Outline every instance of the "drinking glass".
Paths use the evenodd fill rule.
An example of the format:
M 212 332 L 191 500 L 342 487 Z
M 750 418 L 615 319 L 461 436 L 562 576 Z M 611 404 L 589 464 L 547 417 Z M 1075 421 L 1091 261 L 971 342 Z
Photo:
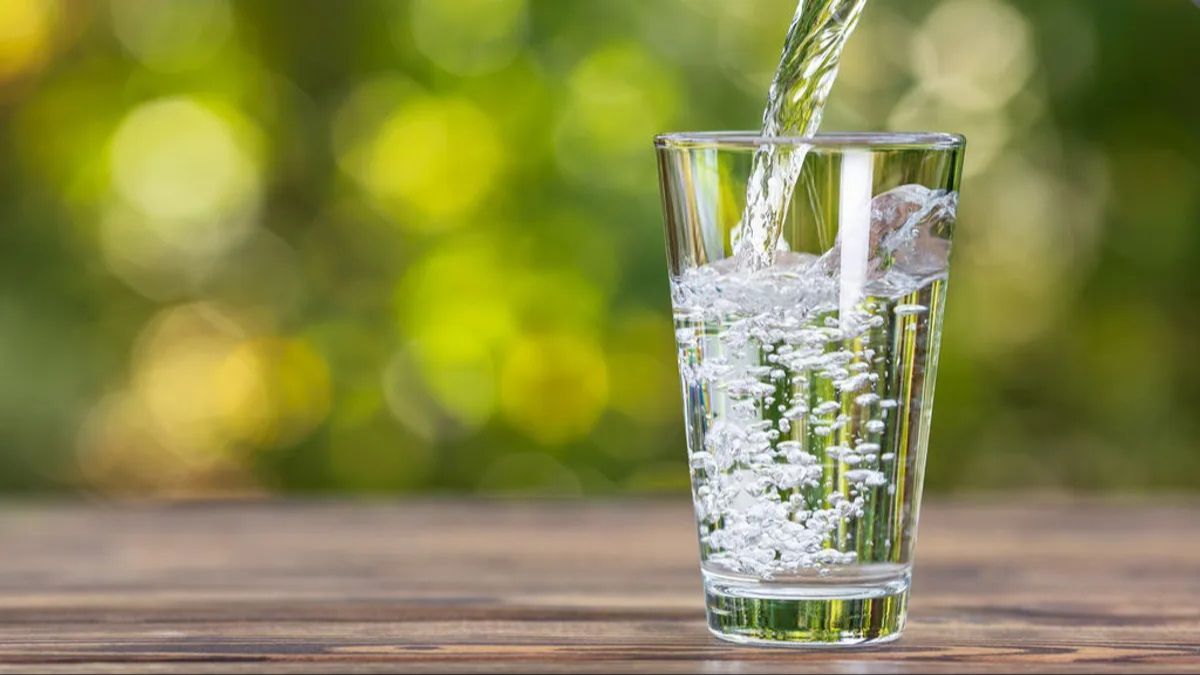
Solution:
M 948 265 L 965 143 L 962 136 L 930 133 L 829 133 L 811 137 L 763 138 L 751 132 L 669 133 L 656 138 L 692 489 L 709 628 L 718 638 L 747 644 L 848 645 L 895 640 L 904 628 L 948 276 Z M 774 223 L 746 222 L 747 200 L 766 197 L 747 188 L 756 182 L 777 191 Z M 767 182 L 751 177 L 757 167 L 774 167 Z M 744 252 L 755 245 L 767 252 L 757 264 Z

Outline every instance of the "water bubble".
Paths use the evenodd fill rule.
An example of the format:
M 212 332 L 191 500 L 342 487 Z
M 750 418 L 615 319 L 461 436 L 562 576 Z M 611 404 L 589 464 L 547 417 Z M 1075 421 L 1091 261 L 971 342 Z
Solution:
M 884 485 L 888 483 L 886 476 L 880 471 L 868 469 L 856 469 L 844 473 L 847 481 L 855 483 L 861 483 L 870 487 L 876 487 Z
M 907 316 L 925 313 L 928 309 L 926 306 L 917 304 L 900 304 L 895 306 L 894 313 L 898 316 Z
M 812 411 L 814 415 L 818 415 L 820 416 L 827 415 L 840 410 L 842 405 L 835 401 L 824 401 L 816 406 Z
M 808 411 L 807 407 L 803 405 L 795 405 L 787 410 L 784 414 L 784 417 L 795 420 L 799 420 L 804 418 L 807 415 Z
M 878 402 L 881 398 L 876 394 L 870 392 L 856 396 L 855 400 L 855 404 L 864 407 L 871 405 Z
M 861 389 L 872 381 L 873 373 L 860 373 L 842 380 L 835 381 L 835 387 L 845 392 L 852 392 Z

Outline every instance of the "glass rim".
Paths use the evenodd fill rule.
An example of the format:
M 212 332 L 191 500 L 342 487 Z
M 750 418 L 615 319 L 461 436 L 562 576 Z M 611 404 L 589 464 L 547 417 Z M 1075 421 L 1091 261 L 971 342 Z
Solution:
M 654 139 L 655 147 L 661 149 L 692 149 L 701 148 L 756 149 L 765 145 L 786 146 L 803 146 L 830 149 L 851 149 L 855 148 L 877 150 L 898 149 L 952 149 L 965 147 L 966 139 L 963 135 L 941 132 L 821 132 L 811 136 L 766 136 L 754 131 L 703 131 L 699 132 L 672 132 L 656 135 Z

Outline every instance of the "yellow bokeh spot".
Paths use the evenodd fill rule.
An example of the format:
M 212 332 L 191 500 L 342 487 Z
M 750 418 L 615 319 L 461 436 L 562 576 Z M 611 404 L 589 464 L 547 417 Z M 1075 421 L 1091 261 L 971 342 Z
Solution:
M 516 318 L 508 297 L 513 270 L 509 269 L 490 238 L 454 238 L 435 249 L 409 269 L 396 292 L 404 327 L 409 334 L 424 343 L 422 350 L 425 357 L 445 361 L 471 360 L 484 356 L 517 332 Z M 421 339 L 430 332 L 436 332 L 438 339 Z
M 208 246 L 229 236 L 227 223 L 257 206 L 260 190 L 260 181 L 257 163 L 247 143 L 239 137 L 234 125 L 211 108 L 189 96 L 156 100 L 140 105 L 124 118 L 113 137 L 111 149 L 111 171 L 116 192 L 131 206 L 162 226 L 165 235 L 177 233 L 193 245 Z
M 326 363 L 307 342 L 294 338 L 262 337 L 251 321 L 215 304 L 206 302 L 172 307 L 153 319 L 136 342 L 132 386 L 161 440 L 176 452 L 190 456 L 238 456 L 250 449 L 287 445 L 303 439 L 328 416 L 331 396 L 330 374 Z
M 467 335 L 462 334 L 450 325 L 440 325 L 421 331 L 413 344 L 415 360 L 432 397 L 440 406 L 463 426 L 476 427 L 484 423 L 491 415 L 495 407 L 496 376 L 493 358 Z
M 331 124 L 331 141 L 339 167 L 348 174 L 359 178 L 364 177 L 374 135 L 385 121 L 408 100 L 419 93 L 418 85 L 404 77 L 392 73 L 367 79 L 356 84 L 338 107 Z
M 936 7 L 925 20 L 914 39 L 913 66 L 923 88 L 938 95 L 943 101 L 968 109 L 987 110 L 1001 107 L 1024 86 L 1034 68 L 1034 53 L 1028 23 L 1019 11 L 1001 0 L 951 0 Z
M 410 23 L 413 41 L 420 52 L 445 70 L 460 75 L 477 75 L 494 71 L 510 63 L 516 55 L 526 34 L 528 19 L 525 0 L 414 0 L 410 6 Z
M 110 141 L 109 166 L 112 188 L 99 223 L 101 251 L 110 270 L 144 295 L 162 300 L 189 288 L 211 271 L 221 257 L 243 241 L 252 233 L 262 196 L 256 130 L 235 113 L 190 97 L 176 97 L 152 101 L 136 107 L 122 119 Z
M 92 408 L 81 427 L 77 441 L 77 457 L 80 474 L 88 486 L 106 493 L 184 497 L 251 494 L 259 491 L 241 458 L 221 454 L 192 452 L 188 447 L 175 444 L 157 427 L 142 398 L 127 391 L 118 391 L 105 397 Z
M 570 75 L 568 105 L 558 132 L 559 158 L 566 168 L 581 175 L 596 176 L 595 159 L 607 162 L 643 162 L 645 146 L 655 133 L 665 131 L 676 110 L 678 98 L 677 85 L 673 74 L 663 68 L 660 62 L 640 47 L 629 43 L 604 47 L 584 59 Z M 620 182 L 622 176 L 619 172 L 606 178 Z
M 437 404 L 461 424 L 471 428 L 487 421 L 495 408 L 496 398 L 495 352 L 517 332 L 516 317 L 506 292 L 509 274 L 493 242 L 486 238 L 455 238 L 435 250 L 411 268 L 396 290 L 402 329 L 411 339 L 411 360 Z
M 273 337 L 256 339 L 240 344 L 231 351 L 216 370 L 215 383 L 221 419 L 233 438 L 256 447 L 270 447 L 288 445 L 303 439 L 328 416 L 330 405 L 330 375 L 326 363 L 308 344 L 300 340 Z
M 570 331 L 583 334 L 597 329 L 603 318 L 605 298 L 595 285 L 572 270 L 532 268 L 511 257 L 503 241 L 493 236 L 457 236 L 434 249 L 410 268 L 397 288 L 396 299 L 402 332 L 411 340 L 403 369 L 392 374 L 408 376 L 409 369 L 418 373 L 432 399 L 452 418 L 469 427 L 484 423 L 495 410 L 497 365 L 521 332 Z M 413 412 L 397 402 L 396 414 L 415 430 L 422 427 L 409 420 Z
M 230 452 L 232 439 L 220 423 L 221 410 L 216 374 L 231 352 L 247 335 L 247 329 L 241 320 L 224 308 L 208 303 L 195 303 L 173 307 L 163 311 L 150 322 L 135 345 L 132 387 L 164 443 L 179 453 L 191 456 L 224 455 Z
M 478 205 L 495 183 L 503 160 L 503 148 L 493 123 L 488 116 L 465 99 L 418 97 L 406 102 L 381 124 L 370 143 L 359 177 L 369 192 L 396 217 L 402 227 L 417 231 L 434 231 L 461 223 L 453 218 L 463 215 Z
M 10 80 L 38 67 L 45 62 L 51 50 L 53 26 L 58 13 L 58 4 L 51 0 L 4 0 L 0 5 L 0 82 Z
M 519 340 L 508 350 L 501 371 L 501 406 L 508 421 L 528 436 L 545 445 L 556 445 L 582 437 L 592 429 L 607 403 L 609 386 L 607 365 L 601 352 L 591 341 L 581 336 L 561 333 L 525 337 Z

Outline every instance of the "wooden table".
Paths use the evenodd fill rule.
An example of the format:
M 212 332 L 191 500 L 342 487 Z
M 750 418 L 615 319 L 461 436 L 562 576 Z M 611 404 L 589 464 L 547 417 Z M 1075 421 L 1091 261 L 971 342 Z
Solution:
M 415 503 L 262 503 L 123 506 L 11 503 L 0 509 L 0 671 L 288 672 L 599 671 L 675 672 L 1070 671 L 1200 671 L 1200 502 L 933 502 L 924 514 L 908 631 L 897 643 L 868 649 L 825 651 L 733 647 L 717 641 L 705 631 L 690 506 L 684 502 L 535 503 L 426 501 Z

